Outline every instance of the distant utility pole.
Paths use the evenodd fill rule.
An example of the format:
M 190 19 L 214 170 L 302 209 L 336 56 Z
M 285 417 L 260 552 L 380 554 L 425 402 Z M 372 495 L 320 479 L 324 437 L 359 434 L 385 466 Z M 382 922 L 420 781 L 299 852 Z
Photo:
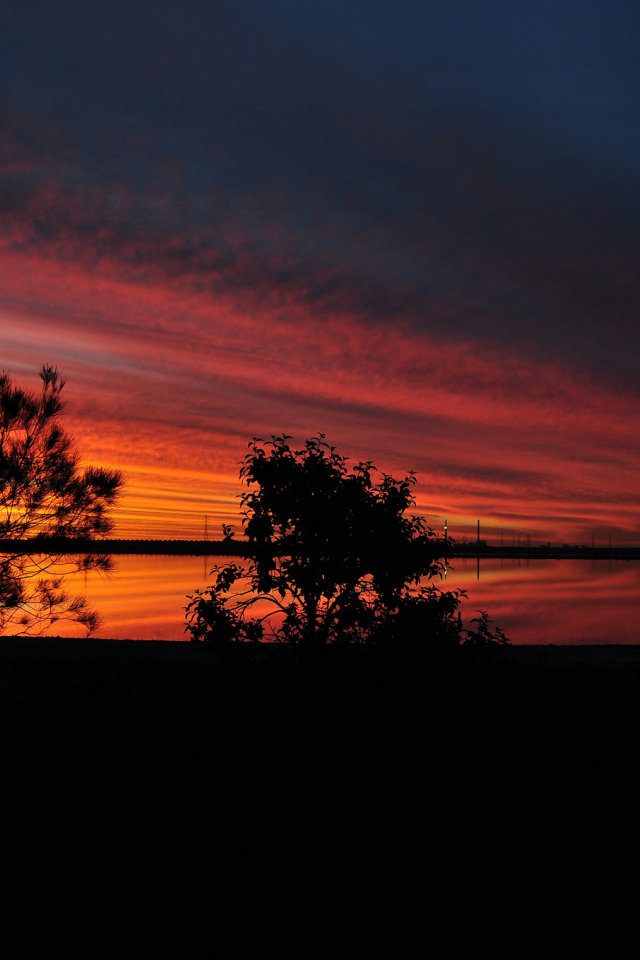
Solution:
M 478 520 L 477 523 L 477 541 L 479 544 L 480 538 L 480 520 Z
M 204 541 L 208 540 L 208 516 L 205 516 L 204 531 Z

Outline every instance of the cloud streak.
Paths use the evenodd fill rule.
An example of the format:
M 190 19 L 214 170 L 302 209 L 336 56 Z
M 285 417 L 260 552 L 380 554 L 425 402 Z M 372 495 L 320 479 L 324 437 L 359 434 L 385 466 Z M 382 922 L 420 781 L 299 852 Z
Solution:
M 3 354 L 28 367 L 53 354 L 69 373 L 74 428 L 89 456 L 145 473 L 144 496 L 138 479 L 131 494 L 141 511 L 144 497 L 153 499 L 148 477 L 157 473 L 159 509 L 197 527 L 196 514 L 232 520 L 234 476 L 247 437 L 286 430 L 301 438 L 321 428 L 355 457 L 375 457 L 385 469 L 420 471 L 420 499 L 431 512 L 501 518 L 533 518 L 537 512 L 584 513 L 581 522 L 633 528 L 636 491 L 638 403 L 634 396 L 595 391 L 589 381 L 570 379 L 563 370 L 473 342 L 444 347 L 409 327 L 378 328 L 348 316 L 318 319 L 267 308 L 261 300 L 254 310 L 202 294 L 188 299 L 170 287 L 97 279 L 80 266 L 60 272 L 55 264 L 32 260 L 28 273 L 24 258 L 18 257 L 2 280 L 4 290 L 27 290 L 39 304 L 38 315 L 7 314 Z M 226 495 L 214 507 L 204 489 L 206 473 Z M 174 491 L 174 505 L 165 503 L 167 483 Z M 173 488 L 165 476 L 169 463 L 175 474 Z M 197 486 L 197 504 L 185 506 Z M 175 493 L 184 484 L 183 502 Z

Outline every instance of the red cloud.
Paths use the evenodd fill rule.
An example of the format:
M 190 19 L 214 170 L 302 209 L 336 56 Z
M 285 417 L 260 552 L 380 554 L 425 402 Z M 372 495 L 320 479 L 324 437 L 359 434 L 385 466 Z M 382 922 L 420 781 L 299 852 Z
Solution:
M 2 340 L 4 365 L 24 380 L 43 361 L 59 364 L 69 376 L 70 422 L 87 459 L 123 467 L 131 478 L 119 525 L 119 535 L 200 536 L 205 513 L 218 523 L 237 520 L 237 464 L 249 438 L 286 430 L 300 440 L 320 430 L 353 458 L 372 458 L 388 472 L 419 471 L 419 505 L 431 514 L 447 515 L 461 529 L 479 516 L 493 529 L 519 529 L 552 539 L 584 539 L 586 529 L 614 529 L 631 536 L 637 530 L 638 402 L 635 396 L 605 388 L 557 363 L 543 363 L 515 350 L 449 335 L 444 323 L 428 335 L 400 316 L 392 327 L 373 322 L 359 312 L 325 306 L 320 315 L 301 297 L 283 298 L 276 288 L 196 290 L 192 278 L 121 277 L 119 262 L 107 259 L 97 265 L 63 255 L 46 257 L 31 249 L 5 252 L 0 259 L 3 304 Z

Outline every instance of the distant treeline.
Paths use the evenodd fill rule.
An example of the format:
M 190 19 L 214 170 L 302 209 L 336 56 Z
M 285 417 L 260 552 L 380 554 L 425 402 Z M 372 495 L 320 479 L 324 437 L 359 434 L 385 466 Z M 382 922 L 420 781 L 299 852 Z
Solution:
M 0 540 L 0 553 L 19 553 L 76 554 L 80 553 L 121 554 L 135 554 L 198 555 L 209 556 L 220 555 L 241 556 L 246 555 L 248 544 L 231 540 L 218 541 L 212 540 L 136 540 L 110 539 L 92 540 L 35 538 L 20 540 Z
M 115 539 L 93 540 L 33 538 L 21 540 L 0 540 L 0 553 L 23 553 L 76 554 L 81 553 L 158 555 L 247 556 L 249 546 L 246 541 L 226 540 L 133 540 Z M 540 558 L 555 559 L 577 558 L 588 559 L 640 559 L 640 547 L 597 547 L 574 545 L 553 546 L 549 545 L 512 547 L 490 546 L 483 540 L 464 543 L 443 543 L 443 553 L 447 558 L 470 557 L 526 559 Z
M 531 558 L 564 559 L 570 558 L 595 559 L 640 559 L 640 548 L 615 546 L 609 547 L 600 547 L 581 545 L 557 545 L 543 544 L 538 547 L 532 546 L 488 546 L 485 540 L 454 544 L 447 546 L 446 555 L 450 557 L 523 558 Z

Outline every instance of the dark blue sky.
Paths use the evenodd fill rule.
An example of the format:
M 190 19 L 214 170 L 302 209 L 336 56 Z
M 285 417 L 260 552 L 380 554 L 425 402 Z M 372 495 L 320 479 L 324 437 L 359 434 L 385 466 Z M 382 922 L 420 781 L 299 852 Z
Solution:
M 617 260 L 637 256 L 640 141 L 640 7 L 622 2 L 344 2 L 41 2 L 2 4 L 0 74 L 9 151 L 43 166 L 3 180 L 6 207 L 24 203 L 40 179 L 55 173 L 69 195 L 98 183 L 104 194 L 101 211 L 85 212 L 84 232 L 101 231 L 102 220 L 127 233 L 180 228 L 185 234 L 185 248 L 173 259 L 208 272 L 195 247 L 215 243 L 215 218 L 228 246 L 230 220 L 252 239 L 255 249 L 233 282 L 250 284 L 277 261 L 288 265 L 281 279 L 323 301 L 328 289 L 390 319 L 399 305 L 419 323 L 435 302 L 447 302 L 461 328 L 499 337 L 524 337 L 543 349 L 585 352 L 584 334 L 602 361 L 602 349 L 627 366 L 624 338 L 638 304 L 638 283 Z M 109 201 L 109 186 L 131 190 L 126 218 Z M 206 223 L 210 238 L 189 242 L 189 229 Z M 602 335 L 603 324 L 615 339 L 617 350 Z M 459 298 L 470 306 L 476 319 L 466 317 Z
M 637 178 L 638 140 L 640 11 L 635 3 L 552 0 L 477 3 L 470 0 L 410 3 L 386 2 L 203 2 L 10 2 L 2 4 L 2 85 L 6 101 L 70 114 L 84 128 L 90 122 L 123 128 L 132 123 L 159 138 L 193 124 L 204 149 L 234 134 L 232 114 L 264 112 L 273 137 L 285 130 L 306 141 L 317 121 L 330 126 L 349 108 L 409 124 L 424 122 L 429 111 L 488 111 L 495 116 L 514 114 L 534 136 L 551 137 L 557 149 L 577 159 L 598 161 L 611 171 Z

